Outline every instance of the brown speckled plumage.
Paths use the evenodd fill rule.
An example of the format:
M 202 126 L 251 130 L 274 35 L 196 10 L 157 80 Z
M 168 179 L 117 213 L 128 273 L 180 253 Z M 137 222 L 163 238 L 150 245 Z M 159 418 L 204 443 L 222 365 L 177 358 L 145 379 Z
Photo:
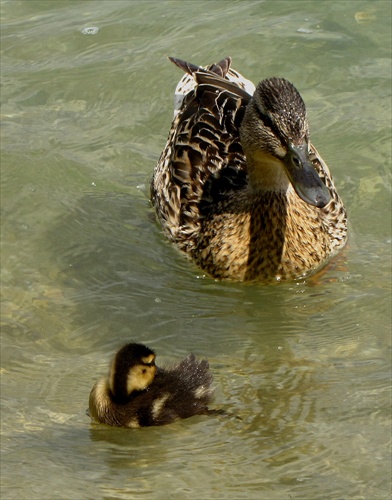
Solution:
M 151 197 L 165 234 L 200 267 L 214 278 L 241 281 L 267 281 L 299 278 L 317 271 L 344 246 L 347 236 L 346 212 L 334 185 L 328 168 L 310 141 L 305 104 L 295 87 L 283 78 L 271 78 L 260 82 L 253 95 L 253 85 L 229 67 L 232 60 L 228 58 L 205 69 L 177 60 L 172 60 L 187 73 L 176 88 L 177 107 L 168 140 L 155 169 L 151 185 Z

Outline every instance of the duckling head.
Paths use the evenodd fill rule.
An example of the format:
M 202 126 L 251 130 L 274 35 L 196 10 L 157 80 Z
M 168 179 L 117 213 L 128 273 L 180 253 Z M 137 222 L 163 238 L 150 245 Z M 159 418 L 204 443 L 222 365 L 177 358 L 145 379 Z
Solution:
M 246 155 L 251 187 L 257 190 L 286 191 L 291 184 L 299 197 L 307 203 L 317 207 L 323 207 L 330 201 L 331 197 L 328 189 L 321 180 L 309 157 L 310 148 L 309 129 L 305 104 L 297 89 L 286 79 L 273 77 L 259 82 L 253 97 L 247 106 L 240 130 L 241 141 Z
M 121 348 L 115 356 L 110 369 L 109 376 L 109 389 L 114 400 L 119 403 L 126 402 L 134 391 L 142 391 L 148 388 L 153 381 L 157 370 L 155 363 L 155 353 L 149 348 L 141 344 L 134 343 L 130 343 Z

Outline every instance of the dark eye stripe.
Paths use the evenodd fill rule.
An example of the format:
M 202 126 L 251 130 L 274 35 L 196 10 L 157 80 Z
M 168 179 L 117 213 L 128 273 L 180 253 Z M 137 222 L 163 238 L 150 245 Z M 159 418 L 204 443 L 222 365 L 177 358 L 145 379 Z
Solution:
M 281 132 L 279 129 L 271 119 L 271 118 L 262 112 L 262 111 L 256 103 L 254 103 L 254 107 L 260 119 L 266 127 L 271 129 L 275 136 L 282 141 L 283 137 Z

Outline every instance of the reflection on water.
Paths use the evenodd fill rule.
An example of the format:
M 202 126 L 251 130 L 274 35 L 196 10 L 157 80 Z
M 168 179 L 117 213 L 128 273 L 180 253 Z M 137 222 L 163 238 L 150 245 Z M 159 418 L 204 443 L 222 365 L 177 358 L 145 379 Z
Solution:
M 274 2 L 95 2 L 93 13 L 88 2 L 4 2 L 2 37 L 2 370 L 2 491 L 4 498 L 166 498 L 169 490 L 172 498 L 342 498 L 388 498 L 390 493 L 390 456 L 386 436 L 390 436 L 390 255 L 390 53 L 390 2 Z M 148 200 L 148 181 L 170 126 L 173 89 L 181 74 L 164 60 L 170 54 L 202 65 L 231 54 L 236 68 L 255 81 L 274 74 L 293 80 L 308 105 L 313 142 L 329 164 L 351 217 L 350 244 L 322 277 L 268 287 L 213 282 L 175 251 L 161 234 Z M 112 353 L 129 339 L 144 342 L 159 351 L 159 361 L 176 361 L 190 352 L 209 359 L 216 388 L 215 406 L 225 408 L 234 417 L 196 417 L 164 427 L 135 430 L 113 429 L 91 423 L 85 412 L 92 384 L 106 369 Z M 99 27 L 95 34 L 83 34 L 83 28 Z

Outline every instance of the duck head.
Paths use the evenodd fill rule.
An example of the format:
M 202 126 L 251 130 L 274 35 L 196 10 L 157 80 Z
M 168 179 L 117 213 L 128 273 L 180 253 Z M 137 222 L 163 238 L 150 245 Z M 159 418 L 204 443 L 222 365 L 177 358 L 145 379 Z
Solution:
M 290 82 L 282 78 L 273 77 L 259 83 L 253 96 L 246 108 L 240 131 L 241 140 L 247 160 L 251 188 L 258 190 L 286 191 L 290 183 L 299 197 L 308 204 L 321 208 L 327 205 L 331 199 L 330 192 L 319 176 L 309 156 L 310 150 L 309 129 L 305 105 L 298 91 Z

